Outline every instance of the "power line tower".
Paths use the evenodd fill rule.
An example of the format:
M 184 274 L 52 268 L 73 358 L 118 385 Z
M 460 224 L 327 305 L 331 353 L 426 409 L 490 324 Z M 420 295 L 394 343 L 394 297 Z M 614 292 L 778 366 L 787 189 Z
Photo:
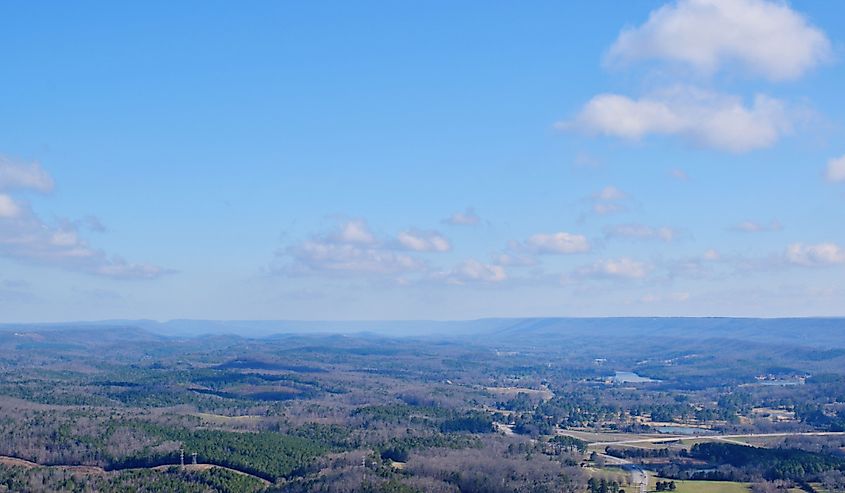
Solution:
M 180 466 L 183 470 L 185 466 L 184 457 L 184 449 L 180 449 Z
M 193 465 L 197 465 L 197 452 L 192 452 L 192 463 Z

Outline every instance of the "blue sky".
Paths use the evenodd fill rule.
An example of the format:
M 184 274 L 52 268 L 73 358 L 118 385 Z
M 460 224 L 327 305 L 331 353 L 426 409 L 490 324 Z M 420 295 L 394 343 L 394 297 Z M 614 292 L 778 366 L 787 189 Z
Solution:
M 0 319 L 9 322 L 120 318 L 325 319 L 442 319 L 505 316 L 719 315 L 777 316 L 845 315 L 845 44 L 845 6 L 837 2 L 767 2 L 760 0 L 683 0 L 675 2 L 250 2 L 38 3 L 0 4 Z

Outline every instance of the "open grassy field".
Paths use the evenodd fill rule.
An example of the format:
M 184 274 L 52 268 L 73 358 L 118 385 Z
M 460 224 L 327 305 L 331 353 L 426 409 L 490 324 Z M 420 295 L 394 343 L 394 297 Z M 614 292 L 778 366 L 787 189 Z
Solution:
M 748 493 L 750 490 L 750 485 L 746 483 L 723 481 L 691 481 L 675 480 L 677 487 L 674 493 Z M 657 491 L 655 485 L 657 481 L 668 481 L 667 479 L 650 477 L 649 492 Z
M 693 481 L 675 480 L 677 488 L 674 493 L 748 493 L 751 491 L 750 484 L 746 483 L 725 481 Z M 650 477 L 649 492 L 656 492 L 656 481 L 667 481 L 667 479 L 661 478 Z M 804 493 L 801 489 L 796 487 L 788 490 L 784 493 Z M 820 485 L 816 484 L 814 486 L 819 493 L 827 493 Z
M 485 390 L 490 393 L 499 396 L 510 398 L 514 397 L 521 393 L 523 393 L 535 398 L 538 398 L 544 400 L 548 400 L 555 396 L 548 388 L 539 389 L 535 389 L 519 387 L 486 387 Z
M 594 465 L 584 468 L 585 472 L 589 473 L 591 476 L 599 479 L 604 478 L 608 480 L 617 482 L 624 485 L 629 481 L 631 476 L 629 472 L 624 471 L 617 467 L 597 467 Z

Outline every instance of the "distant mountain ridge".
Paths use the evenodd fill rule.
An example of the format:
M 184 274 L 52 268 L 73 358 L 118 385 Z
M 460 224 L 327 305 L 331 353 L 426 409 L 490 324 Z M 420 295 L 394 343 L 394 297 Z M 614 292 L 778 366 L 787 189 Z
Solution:
M 610 318 L 543 318 L 515 320 L 511 326 L 491 332 L 488 336 L 493 340 L 509 338 L 530 338 L 536 340 L 548 340 L 577 337 L 601 338 L 606 337 L 664 337 L 676 339 L 728 339 L 775 344 L 797 344 L 805 346 L 845 347 L 845 318 L 838 317 L 824 318 L 771 318 L 695 317 L 614 317 Z
M 630 317 L 584 318 L 549 317 L 545 318 L 493 318 L 473 320 L 439 321 L 414 320 L 410 321 L 303 321 L 281 320 L 197 320 L 183 319 L 160 322 L 152 320 L 106 320 L 102 321 L 34 324 L 0 324 L 0 330 L 114 329 L 115 331 L 140 329 L 156 335 L 170 337 L 193 337 L 203 335 L 232 335 L 257 338 L 281 334 L 369 334 L 391 337 L 426 337 L 468 339 L 488 344 L 517 340 L 536 344 L 559 342 L 575 339 L 612 337 L 694 339 L 726 339 L 779 344 L 799 344 L 805 346 L 832 347 L 845 347 L 845 318 L 772 318 L 692 317 Z

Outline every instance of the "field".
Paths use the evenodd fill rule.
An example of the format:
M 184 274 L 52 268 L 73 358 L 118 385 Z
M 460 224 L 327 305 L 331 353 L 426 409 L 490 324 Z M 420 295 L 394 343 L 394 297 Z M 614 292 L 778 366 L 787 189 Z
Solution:
M 723 481 L 703 481 L 681 480 L 674 480 L 677 487 L 675 493 L 748 493 L 750 490 L 750 485 L 746 483 Z M 655 485 L 657 481 L 670 481 L 669 479 L 650 477 L 649 492 L 657 491 Z

